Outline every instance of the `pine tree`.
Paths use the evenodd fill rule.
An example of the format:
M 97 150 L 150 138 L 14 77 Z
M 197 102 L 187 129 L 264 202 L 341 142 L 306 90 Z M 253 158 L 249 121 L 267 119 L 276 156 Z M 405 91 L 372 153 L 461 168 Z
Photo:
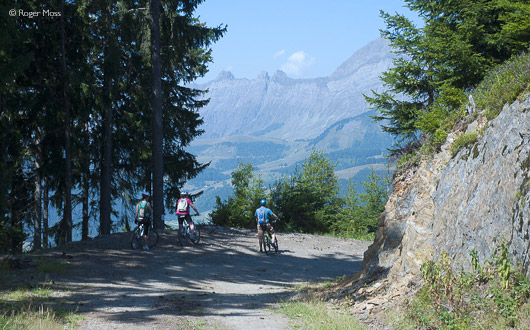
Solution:
M 234 190 L 233 196 L 229 197 L 226 202 L 222 202 L 217 195 L 216 206 L 211 215 L 212 222 L 218 225 L 251 228 L 255 228 L 254 214 L 256 209 L 259 207 L 261 199 L 267 199 L 267 195 L 261 177 L 255 174 L 255 168 L 249 163 L 239 163 L 237 169 L 232 172 L 232 178 L 231 183 Z
M 372 107 L 380 111 L 375 120 L 386 121 L 383 125 L 384 130 L 404 140 L 414 140 L 422 133 L 426 133 L 437 142 L 444 142 L 447 133 L 444 124 L 450 113 L 456 110 L 465 99 L 465 93 L 474 87 L 484 76 L 487 72 L 530 44 L 524 28 L 514 28 L 514 22 L 525 22 L 529 21 L 523 13 L 529 9 L 522 1 L 502 0 L 425 1 L 421 0 L 406 0 L 407 6 L 424 20 L 423 28 L 416 27 L 410 20 L 399 14 L 392 15 L 381 12 L 387 26 L 381 35 L 390 41 L 396 55 L 393 67 L 384 73 L 381 78 L 388 90 L 381 93 L 374 92 L 366 98 Z M 505 41 L 501 41 L 503 35 L 512 37 Z

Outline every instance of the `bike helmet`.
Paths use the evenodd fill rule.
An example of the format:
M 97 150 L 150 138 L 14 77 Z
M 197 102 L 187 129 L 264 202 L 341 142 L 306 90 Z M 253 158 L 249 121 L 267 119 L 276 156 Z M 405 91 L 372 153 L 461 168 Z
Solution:
M 265 206 L 266 204 L 266 200 L 264 199 L 263 198 L 260 202 L 260 206 Z
M 180 196 L 182 197 L 186 196 L 190 196 L 190 194 L 188 192 L 184 191 L 185 192 L 181 192 Z

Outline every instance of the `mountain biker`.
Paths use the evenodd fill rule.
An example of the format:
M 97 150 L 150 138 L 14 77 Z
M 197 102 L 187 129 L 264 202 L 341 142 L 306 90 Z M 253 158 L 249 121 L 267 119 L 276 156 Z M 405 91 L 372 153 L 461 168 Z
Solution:
M 151 221 L 150 217 L 153 212 L 151 205 L 149 202 L 149 194 L 145 193 L 142 193 L 142 199 L 138 202 L 136 206 L 135 217 L 135 223 L 142 224 L 144 225 L 143 246 L 144 251 L 149 249 L 147 243 L 147 236 Z
M 198 211 L 191 201 L 190 196 L 188 192 L 182 192 L 179 199 L 177 203 L 176 213 L 178 217 L 179 227 L 179 233 L 182 234 L 183 226 L 183 222 L 185 219 L 190 227 L 190 233 L 193 234 L 194 230 L 194 224 L 190 214 L 190 207 L 194 209 L 197 215 L 199 215 Z
M 266 200 L 262 199 L 260 202 L 260 208 L 256 209 L 255 216 L 255 220 L 257 225 L 258 233 L 259 248 L 260 248 L 259 252 L 264 252 L 262 248 L 263 244 L 263 240 L 264 230 L 267 230 L 270 234 L 272 238 L 272 242 L 276 243 L 277 241 L 274 229 L 270 223 L 270 216 L 273 216 L 276 220 L 280 220 L 270 209 L 266 207 Z

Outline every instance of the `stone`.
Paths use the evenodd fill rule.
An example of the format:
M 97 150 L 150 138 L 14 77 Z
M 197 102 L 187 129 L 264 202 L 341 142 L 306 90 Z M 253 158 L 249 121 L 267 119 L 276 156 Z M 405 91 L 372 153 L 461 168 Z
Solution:
M 361 277 L 384 277 L 396 286 L 408 286 L 412 277 L 421 275 L 420 267 L 425 260 L 439 257 L 446 251 L 456 267 L 471 270 L 469 252 L 473 250 L 477 251 L 481 265 L 491 257 L 500 241 L 510 242 L 509 251 L 514 260 L 520 261 L 529 276 L 530 251 L 526 248 L 530 245 L 530 112 L 520 110 L 530 108 L 530 98 L 528 94 L 523 100 L 506 106 L 498 116 L 489 122 L 480 114 L 472 128 L 482 132 L 475 144 L 462 148 L 453 158 L 449 151 L 453 142 L 462 132 L 451 132 L 440 152 L 428 159 L 423 159 L 416 168 L 394 178 L 394 190 L 381 217 L 374 242 L 365 253 Z

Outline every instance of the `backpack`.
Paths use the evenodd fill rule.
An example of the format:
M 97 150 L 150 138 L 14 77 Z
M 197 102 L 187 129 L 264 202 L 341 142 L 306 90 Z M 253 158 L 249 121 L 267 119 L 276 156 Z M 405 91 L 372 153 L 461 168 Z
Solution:
M 147 214 L 148 213 L 146 209 L 147 209 L 147 202 L 141 202 L 137 205 L 139 205 L 138 216 L 138 218 L 145 218 Z
M 182 198 L 178 200 L 177 211 L 182 212 L 187 212 L 188 208 L 188 203 L 186 199 L 187 198 Z
M 257 213 L 258 223 L 258 224 L 262 225 L 266 224 L 265 214 L 265 210 L 267 210 L 263 208 L 259 208 L 256 212 Z

